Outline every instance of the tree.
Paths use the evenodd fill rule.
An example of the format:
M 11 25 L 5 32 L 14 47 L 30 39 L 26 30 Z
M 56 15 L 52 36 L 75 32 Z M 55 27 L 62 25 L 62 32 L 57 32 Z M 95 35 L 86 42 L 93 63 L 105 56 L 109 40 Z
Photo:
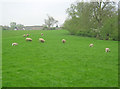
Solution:
M 1 29 L 2 27 L 2 30 L 9 30 L 9 26 L 0 26 Z
M 92 2 L 77 2 L 75 4 L 71 4 L 70 8 L 68 8 L 66 12 L 67 12 L 69 17 L 74 18 L 78 17 L 79 18 L 84 18 L 84 22 L 86 20 L 88 22 L 87 20 L 93 21 L 95 24 L 99 24 L 95 27 L 100 27 L 98 28 L 102 27 L 103 24 L 102 24 L 105 20 L 107 18 L 112 17 L 116 8 L 115 7 L 116 3 L 111 1 L 111 2 L 108 0 L 103 0 L 105 1 L 101 0 L 97 0 L 94 2 L 93 3 L 92 0 L 90 1 Z
M 21 30 L 22 29 L 24 28 L 24 25 L 20 24 L 16 24 L 16 22 L 11 22 L 10 25 L 10 29 L 13 30 L 16 28 Z
M 118 3 L 118 26 L 119 24 L 118 29 L 118 34 L 120 34 L 120 0 Z M 120 35 L 118 35 L 118 38 L 120 42 Z
M 25 26 L 21 24 L 17 24 L 16 27 L 19 29 L 23 29 L 24 27 Z
M 101 28 L 105 20 L 108 19 L 114 15 L 114 13 L 116 10 L 115 5 L 117 4 L 115 2 L 108 0 L 96 0 L 96 2 L 90 2 L 92 6 L 93 10 L 92 12 L 93 12 L 92 16 L 95 20 L 96 21 L 98 22 L 98 27 Z
M 13 30 L 14 30 L 14 29 L 17 25 L 16 26 L 16 22 L 11 22 L 10 25 L 10 29 Z
M 117 28 L 116 24 L 111 23 L 110 21 L 115 21 L 113 22 L 117 21 L 113 19 L 114 18 L 112 17 L 117 18 L 118 14 L 118 12 L 116 6 L 115 7 L 116 3 L 115 2 L 107 0 L 97 0 L 94 2 L 77 2 L 73 4 L 71 4 L 71 5 L 66 11 L 67 13 L 69 18 L 64 22 L 64 27 L 68 30 L 69 30 L 71 34 L 75 34 L 85 36 L 92 36 L 100 38 L 101 34 L 102 35 L 104 34 L 102 33 L 111 34 L 111 38 L 112 37 L 114 36 L 112 36 L 113 32 L 115 33 L 114 38 L 116 36 L 117 38 L 116 31 L 117 33 Z M 113 31 L 114 27 L 116 30 Z M 113 25 L 110 25 L 111 24 Z
M 118 15 L 115 15 L 105 21 L 102 28 L 101 29 L 102 38 L 105 39 L 119 40 L 118 39 Z
M 73 32 L 70 34 L 79 34 L 80 33 L 81 35 L 82 31 L 84 33 L 89 32 L 90 28 L 93 28 L 94 25 L 92 24 L 96 22 L 93 22 L 93 18 L 90 18 L 93 16 L 91 16 L 93 12 L 92 13 L 92 9 L 93 9 L 91 4 L 88 2 L 76 2 L 75 4 L 71 4 L 70 8 L 66 9 L 68 10 L 66 11 L 69 17 L 69 20 L 68 20 L 64 22 L 69 24 L 70 25 L 64 24 L 65 28 L 67 25 L 67 28 L 72 29 L 69 31 Z
M 50 28 L 51 27 L 52 27 L 57 23 L 59 22 L 56 20 L 51 16 L 47 15 L 48 17 L 48 19 L 45 19 L 45 25 Z

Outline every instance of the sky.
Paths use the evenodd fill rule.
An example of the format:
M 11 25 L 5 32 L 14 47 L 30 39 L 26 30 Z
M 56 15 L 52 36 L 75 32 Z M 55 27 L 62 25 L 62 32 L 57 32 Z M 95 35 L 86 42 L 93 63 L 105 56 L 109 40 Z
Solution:
M 58 25 L 62 25 L 67 17 L 66 10 L 66 9 L 70 7 L 70 3 L 71 4 L 77 1 L 78 0 L 2 0 L 2 2 L 0 4 L 0 25 L 9 25 L 11 21 L 12 22 L 16 22 L 18 24 L 22 24 L 26 26 L 39 25 L 43 25 L 44 23 L 44 19 L 47 19 L 47 15 L 49 15 L 53 17 L 60 22 L 58 22 Z M 88 1 L 90 0 L 85 0 Z
M 26 26 L 27 25 L 40 25 L 44 24 L 44 19 L 47 19 L 47 15 L 49 15 L 53 17 L 57 20 L 59 21 L 58 24 L 59 25 L 63 24 L 66 18 L 67 18 L 66 9 L 71 6 L 69 5 L 77 0 L 5 0 L 1 3 L 0 7 L 2 7 L 1 9 L 0 16 L 2 20 L 0 20 L 0 25 L 9 25 L 11 21 L 12 22 L 16 22 L 18 24 L 22 24 Z

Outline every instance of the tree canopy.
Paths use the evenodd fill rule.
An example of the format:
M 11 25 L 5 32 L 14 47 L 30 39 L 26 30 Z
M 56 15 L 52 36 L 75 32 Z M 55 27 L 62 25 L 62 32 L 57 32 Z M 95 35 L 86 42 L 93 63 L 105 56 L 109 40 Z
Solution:
M 118 4 L 112 1 L 106 0 L 96 0 L 96 2 L 87 2 L 81 1 L 83 2 L 77 2 L 73 4 L 71 4 L 71 5 L 66 11 L 68 15 L 69 18 L 64 22 L 64 27 L 72 33 L 70 34 L 74 34 L 88 36 L 92 36 L 101 38 L 102 37 L 106 37 L 107 36 L 103 36 L 101 35 L 106 35 L 102 33 L 110 34 L 111 38 L 114 31 L 112 30 L 118 30 L 117 28 L 117 19 L 116 19 L 118 16 L 118 12 L 116 6 Z M 93 29 L 97 29 L 96 31 Z M 114 23 L 115 21 L 116 23 Z M 111 34 L 110 32 L 111 30 Z M 107 38 L 103 38 L 105 39 Z

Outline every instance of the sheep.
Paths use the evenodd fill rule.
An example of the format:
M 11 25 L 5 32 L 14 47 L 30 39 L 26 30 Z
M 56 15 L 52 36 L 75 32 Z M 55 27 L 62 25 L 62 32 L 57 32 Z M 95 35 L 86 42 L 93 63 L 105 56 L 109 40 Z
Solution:
M 93 47 L 93 44 L 90 44 L 89 47 Z
M 43 44 L 45 41 L 43 38 L 39 38 L 39 42 L 40 40 Z
M 26 35 L 29 36 L 29 34 Z
M 26 41 L 32 41 L 32 39 L 30 38 L 26 38 Z
M 64 39 L 62 39 L 62 42 L 65 43 L 67 41 Z
M 18 45 L 18 43 L 12 43 L 12 46 Z
M 23 36 L 26 37 L 25 33 Z
M 41 36 L 43 36 L 43 33 L 41 33 Z
M 105 48 L 105 52 L 110 52 L 110 49 L 109 48 Z

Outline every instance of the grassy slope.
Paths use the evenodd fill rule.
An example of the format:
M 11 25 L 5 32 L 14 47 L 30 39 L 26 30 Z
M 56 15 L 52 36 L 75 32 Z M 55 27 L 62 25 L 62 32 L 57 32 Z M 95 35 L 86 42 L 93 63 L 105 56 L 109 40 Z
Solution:
M 109 41 L 97 40 L 93 38 L 82 37 L 76 36 L 68 35 L 68 32 L 63 30 L 59 30 L 55 31 L 56 30 L 48 31 L 44 31 L 37 30 L 39 31 L 3 31 L 3 46 L 2 48 L 3 52 L 2 57 L 3 55 L 3 86 L 5 86 L 12 87 L 10 86 L 18 87 L 22 86 L 27 87 L 27 86 L 34 87 L 32 86 L 41 87 L 39 86 L 46 87 L 61 87 L 59 86 L 66 87 L 94 87 L 113 86 L 117 86 L 118 78 L 118 42 L 116 41 Z M 21 35 L 29 33 L 31 38 L 34 40 L 31 42 L 26 42 L 24 37 Z M 44 34 L 43 38 L 47 41 L 44 43 L 40 43 L 38 40 L 39 37 L 41 37 L 41 33 L 42 32 L 43 32 Z M 104 51 L 106 47 L 110 47 L 111 51 L 110 53 L 105 53 L 105 51 Z M 12 41 L 13 42 L 17 42 L 20 44 L 17 46 L 11 46 Z M 61 41 L 62 38 L 66 39 L 67 41 L 64 45 Z M 89 46 L 90 42 L 91 43 L 95 44 L 93 48 L 89 48 Z

